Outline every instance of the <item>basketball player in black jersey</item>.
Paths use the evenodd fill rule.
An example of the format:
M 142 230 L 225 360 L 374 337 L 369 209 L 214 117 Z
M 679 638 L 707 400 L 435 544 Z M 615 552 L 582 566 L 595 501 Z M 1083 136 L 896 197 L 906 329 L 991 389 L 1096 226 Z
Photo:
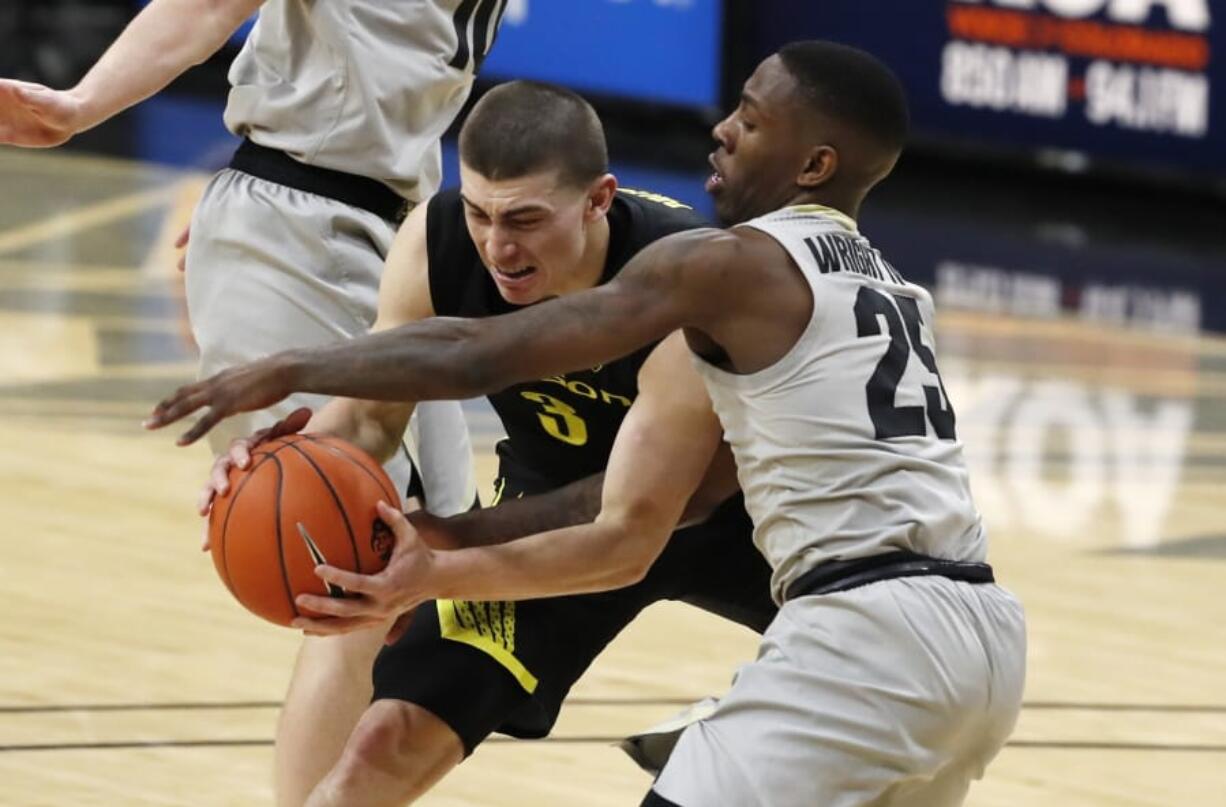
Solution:
M 769 597 L 769 568 L 749 539 L 752 527 L 739 496 L 721 503 L 694 503 L 694 511 L 715 512 L 701 524 L 677 532 L 653 565 L 613 579 L 593 564 L 592 589 L 626 586 L 606 593 L 514 602 L 429 602 L 392 627 L 391 641 L 374 662 L 374 701 L 350 739 L 344 759 L 316 789 L 317 798 L 331 798 L 354 783 L 347 780 L 358 768 L 344 761 L 396 754 L 396 765 L 364 765 L 359 785 L 364 794 L 387 793 L 391 800 L 415 799 L 494 731 L 530 739 L 548 735 L 568 690 L 604 647 L 647 605 L 663 599 L 683 600 L 762 632 L 778 610 Z M 609 171 L 600 120 L 588 104 L 569 91 L 527 81 L 495 87 L 474 109 L 461 134 L 461 189 L 441 193 L 410 215 L 391 250 L 381 287 L 377 331 L 434 316 L 477 318 L 495 315 L 608 282 L 640 250 L 665 235 L 704 226 L 703 220 L 685 205 L 648 192 L 620 189 Z M 443 521 L 416 512 L 416 527 L 440 545 L 463 546 L 502 541 L 546 529 L 589 521 L 599 512 L 601 479 L 617 430 L 636 396 L 639 370 L 653 347 L 590 369 L 511 386 L 488 396 L 508 435 L 500 445 L 495 507 Z M 306 422 L 305 410 L 235 446 L 216 465 L 201 505 L 205 513 L 213 491 L 224 492 L 229 464 L 245 465 L 258 441 L 301 428 L 344 436 L 380 458 L 398 445 L 414 405 L 336 399 Z

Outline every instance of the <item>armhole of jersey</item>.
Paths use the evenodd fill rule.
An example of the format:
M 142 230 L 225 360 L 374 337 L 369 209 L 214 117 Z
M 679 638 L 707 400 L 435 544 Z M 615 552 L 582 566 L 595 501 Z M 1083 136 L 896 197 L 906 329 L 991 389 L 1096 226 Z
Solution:
M 460 289 L 458 267 L 448 265 L 440 256 L 447 253 L 452 235 L 448 230 L 449 221 L 447 200 L 448 192 L 443 192 L 434 195 L 427 203 L 426 222 L 428 277 L 432 305 L 436 316 L 456 316 L 459 307 Z

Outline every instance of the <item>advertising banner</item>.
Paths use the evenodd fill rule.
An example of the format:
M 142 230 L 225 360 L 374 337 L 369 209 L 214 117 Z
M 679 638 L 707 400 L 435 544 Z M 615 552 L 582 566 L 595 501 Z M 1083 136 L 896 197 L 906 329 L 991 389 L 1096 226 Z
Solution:
M 1174 169 L 1193 176 L 1226 176 L 1226 70 L 1223 66 L 1226 8 L 1215 0 L 930 0 L 902 3 L 895 0 L 847 0 L 817 4 L 803 0 L 763 0 L 758 21 L 760 56 L 793 39 L 822 36 L 866 48 L 887 61 L 903 77 L 911 100 L 917 136 L 954 141 L 975 141 L 997 147 L 1078 152 L 1107 163 L 1141 168 Z

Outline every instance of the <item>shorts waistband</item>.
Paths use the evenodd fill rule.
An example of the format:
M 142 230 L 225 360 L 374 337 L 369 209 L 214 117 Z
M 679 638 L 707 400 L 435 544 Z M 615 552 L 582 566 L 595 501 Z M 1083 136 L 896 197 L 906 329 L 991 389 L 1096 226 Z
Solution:
M 787 587 L 785 601 L 804 596 L 828 594 L 845 591 L 883 580 L 916 576 L 941 576 L 954 580 L 976 584 L 993 583 L 995 579 L 991 566 L 985 563 L 944 560 L 906 551 L 896 551 L 866 558 L 822 563 L 805 573 Z
M 395 224 L 401 223 L 409 212 L 411 204 L 390 188 L 377 180 L 300 162 L 281 151 L 262 146 L 245 138 L 231 159 L 230 167 L 261 179 L 305 192 L 332 199 L 367 211 Z

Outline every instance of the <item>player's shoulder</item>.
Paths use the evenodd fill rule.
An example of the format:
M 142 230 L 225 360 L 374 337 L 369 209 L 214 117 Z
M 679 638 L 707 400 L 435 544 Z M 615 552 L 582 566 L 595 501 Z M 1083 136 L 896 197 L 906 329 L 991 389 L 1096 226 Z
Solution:
M 764 283 L 771 283 L 781 270 L 791 271 L 792 261 L 786 249 L 768 234 L 749 227 L 738 226 L 726 229 L 709 227 L 672 234 L 658 242 L 661 251 L 656 262 L 664 267 L 663 272 L 695 287 L 728 294 L 751 294 Z
M 425 228 L 427 233 L 428 250 L 431 258 L 445 257 L 454 258 L 456 250 L 466 250 L 472 246 L 465 221 L 464 204 L 458 187 L 440 191 L 432 196 L 427 203 Z
M 477 255 L 465 222 L 463 202 L 458 189 L 449 189 L 438 192 L 428 200 L 426 212 L 426 267 L 435 313 L 441 316 L 459 316 L 466 290 L 473 277 L 483 275 L 476 271 Z
M 462 222 L 463 212 L 463 203 L 459 188 L 447 188 L 439 191 L 430 197 L 427 203 L 427 222 L 446 219 L 453 220 L 458 216 Z
M 763 272 L 773 271 L 772 265 L 788 259 L 779 244 L 765 234 L 743 228 L 723 229 L 707 226 L 672 233 L 661 237 L 650 246 L 654 277 L 673 277 L 672 283 L 692 283 L 694 287 L 711 287 L 712 282 L 724 287 L 752 286 Z

